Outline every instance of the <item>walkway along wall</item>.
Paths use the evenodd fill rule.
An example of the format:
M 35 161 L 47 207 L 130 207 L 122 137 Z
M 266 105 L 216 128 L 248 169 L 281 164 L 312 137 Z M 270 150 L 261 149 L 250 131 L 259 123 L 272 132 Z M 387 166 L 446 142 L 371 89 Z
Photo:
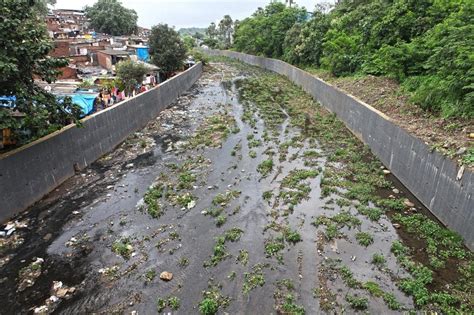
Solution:
M 411 135 L 391 121 L 389 117 L 354 97 L 346 94 L 335 87 L 294 66 L 279 60 L 261 57 L 230 51 L 207 50 L 207 54 L 225 56 L 241 60 L 246 63 L 264 68 L 285 76 L 302 88 L 328 109 L 339 117 L 354 134 L 370 147 L 372 151 L 411 192 L 444 224 L 461 235 L 470 249 L 474 251 L 474 176 L 472 172 L 466 170 L 459 181 L 457 177 L 459 171 L 458 167 L 452 160 L 432 151 L 429 146 L 419 139 Z
M 83 127 L 78 128 L 74 125 L 67 126 L 63 129 L 38 140 L 18 149 L 0 156 L 0 223 L 33 204 L 73 175 L 75 165 L 82 169 L 102 156 L 112 150 L 132 133 L 142 128 L 168 106 L 177 99 L 180 94 L 187 90 L 198 80 L 202 73 L 202 65 L 200 63 L 158 86 L 133 98 L 88 117 L 83 120 Z

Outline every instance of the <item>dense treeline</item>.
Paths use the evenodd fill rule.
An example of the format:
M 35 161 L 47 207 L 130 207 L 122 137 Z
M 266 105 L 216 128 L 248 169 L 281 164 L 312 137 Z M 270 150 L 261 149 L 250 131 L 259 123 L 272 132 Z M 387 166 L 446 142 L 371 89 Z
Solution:
M 263 9 L 259 8 L 252 16 L 240 22 L 235 30 L 233 48 L 247 53 L 282 59 L 291 63 L 302 66 L 320 67 L 329 70 L 334 76 L 345 76 L 357 73 L 388 76 L 398 80 L 407 92 L 411 93 L 414 101 L 425 109 L 447 116 L 474 117 L 474 24 L 472 20 L 474 16 L 474 4 L 472 0 L 341 0 L 331 11 L 319 6 L 311 13 L 300 7 L 288 7 L 280 3 L 272 3 Z

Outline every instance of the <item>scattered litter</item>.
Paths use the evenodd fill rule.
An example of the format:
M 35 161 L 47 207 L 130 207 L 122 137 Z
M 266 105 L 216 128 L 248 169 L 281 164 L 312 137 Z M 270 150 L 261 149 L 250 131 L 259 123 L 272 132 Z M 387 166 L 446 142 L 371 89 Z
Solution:
M 402 226 L 400 224 L 394 223 L 393 226 L 394 228 L 398 229 Z
M 49 298 L 49 300 L 50 302 L 55 303 L 59 301 L 59 298 L 53 295 Z
M 187 209 L 191 209 L 195 207 L 196 206 L 196 202 L 197 201 L 194 200 L 190 201 L 187 205 Z
M 34 309 L 34 313 L 37 314 L 45 314 L 49 313 L 48 310 L 49 310 L 47 306 L 45 305 L 38 307 Z
M 385 175 L 391 174 L 391 171 L 384 169 L 383 172 Z
M 130 163 L 126 165 L 126 168 L 133 168 L 134 166 L 134 164 L 132 163 Z
M 41 275 L 42 271 L 42 265 L 44 261 L 44 259 L 40 258 L 36 258 L 36 260 L 34 261 L 29 265 L 21 269 L 19 273 L 19 280 L 20 278 L 18 289 L 17 291 L 19 292 L 23 291 L 27 288 L 33 286 L 37 278 Z
M 404 200 L 404 205 L 411 208 L 415 206 L 416 205 L 409 200 L 407 199 Z
M 465 147 L 461 147 L 456 153 L 456 155 L 460 156 L 461 155 L 462 155 L 467 152 L 467 148 Z
M 459 170 L 457 174 L 456 178 L 458 181 L 461 180 L 465 169 L 465 167 L 466 166 L 462 165 Z
M 2 236 L 3 237 L 12 235 L 17 229 L 27 228 L 27 223 L 26 221 L 22 222 L 18 221 L 11 222 L 7 222 L 5 227 L 3 231 L 0 232 L 0 236 Z

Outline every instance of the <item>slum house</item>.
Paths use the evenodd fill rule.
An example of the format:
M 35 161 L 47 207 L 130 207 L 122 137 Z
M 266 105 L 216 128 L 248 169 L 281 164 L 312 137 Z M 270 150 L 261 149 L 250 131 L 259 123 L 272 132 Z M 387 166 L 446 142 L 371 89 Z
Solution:
M 59 20 L 60 24 L 69 29 L 76 31 L 85 32 L 88 28 L 88 21 L 85 13 L 83 10 L 63 9 L 56 9 L 51 11 Z
M 119 62 L 123 60 L 131 59 L 131 57 L 132 53 L 128 51 L 122 50 L 104 50 L 102 51 L 98 51 L 98 62 L 101 67 L 110 71 L 114 71 L 115 69 L 115 65 Z
M 60 39 L 74 38 L 79 36 L 84 33 L 88 30 L 89 24 L 84 11 L 80 10 L 59 9 L 57 10 L 53 10 L 49 12 L 45 19 L 48 31 L 51 38 Z

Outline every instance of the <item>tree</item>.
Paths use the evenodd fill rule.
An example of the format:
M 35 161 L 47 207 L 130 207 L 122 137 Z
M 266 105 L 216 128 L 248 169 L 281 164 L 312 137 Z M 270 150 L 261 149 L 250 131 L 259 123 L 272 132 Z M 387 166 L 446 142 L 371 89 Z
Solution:
M 206 35 L 211 39 L 216 39 L 218 32 L 216 26 L 214 22 L 212 22 L 208 28 L 206 30 Z
M 187 50 L 187 51 L 191 51 L 196 45 L 196 40 L 192 37 L 188 35 L 187 35 L 182 38 L 182 39 L 185 46 Z
M 61 101 L 35 84 L 34 77 L 41 79 L 50 83 L 55 80 L 59 72 L 57 68 L 66 66 L 68 62 L 64 59 L 48 57 L 48 53 L 53 47 L 47 33 L 41 9 L 37 2 L 18 0 L 1 1 L 0 8 L 0 40 L 2 44 L 0 50 L 0 95 L 16 97 L 12 110 L 0 108 L 0 116 L 1 128 L 10 128 L 21 143 L 44 136 L 79 118 L 80 111 L 78 107 L 73 105 L 69 97 Z M 12 119 L 12 111 L 17 111 L 25 115 L 22 120 Z M 28 135 L 20 139 L 20 130 L 27 131 Z
M 306 19 L 307 11 L 298 7 L 286 7 L 284 3 L 270 3 L 265 9 L 259 8 L 251 17 L 241 21 L 235 33 L 234 46 L 237 50 L 255 54 L 264 55 L 268 57 L 279 58 L 283 56 L 283 45 L 287 31 L 292 28 L 294 24 L 303 22 Z
M 85 10 L 87 18 L 90 18 L 91 27 L 97 31 L 102 33 L 106 33 L 112 35 L 129 35 L 137 31 L 137 23 L 138 17 L 136 11 L 132 9 L 128 9 L 123 6 L 119 0 L 98 0 L 92 7 L 86 6 Z
M 148 71 L 144 64 L 135 62 L 131 60 L 120 61 L 116 66 L 116 72 L 117 76 L 121 81 L 125 88 L 126 92 L 130 95 L 137 84 L 141 84 L 145 76 Z
M 297 58 L 298 62 L 302 64 L 316 66 L 320 66 L 320 61 L 323 51 L 324 38 L 330 26 L 328 16 L 319 11 L 315 11 L 311 20 L 304 24 L 297 40 L 293 40 L 298 43 L 292 47 L 294 58 Z
M 234 25 L 232 18 L 228 15 L 225 15 L 221 21 L 219 23 L 219 34 L 222 44 L 223 48 L 226 49 L 230 47 L 232 40 L 234 29 L 233 27 Z
M 149 40 L 150 54 L 152 62 L 164 72 L 167 73 L 175 71 L 181 68 L 186 57 L 186 48 L 178 33 L 166 24 L 160 24 L 156 26 L 153 26 L 151 32 Z

